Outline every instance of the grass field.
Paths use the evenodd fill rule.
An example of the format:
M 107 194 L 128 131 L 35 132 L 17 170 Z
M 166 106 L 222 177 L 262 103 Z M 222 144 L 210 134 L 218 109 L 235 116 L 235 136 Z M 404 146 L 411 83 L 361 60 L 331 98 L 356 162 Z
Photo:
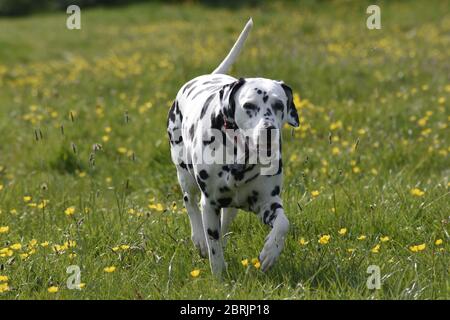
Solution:
M 250 299 L 450 299 L 449 171 L 450 31 L 450 1 L 381 1 L 381 30 L 366 29 L 366 2 L 311 1 L 303 4 L 271 2 L 255 7 L 228 8 L 219 6 L 143 4 L 109 9 L 82 9 L 82 30 L 67 30 L 65 11 L 0 21 L 0 299 Z M 260 76 L 286 81 L 295 91 L 302 126 L 292 134 L 289 128 L 284 133 L 285 186 L 282 199 L 292 225 L 285 249 L 273 270 L 263 274 L 251 260 L 258 256 L 268 230 L 254 215 L 242 211 L 233 223 L 226 253 L 229 274 L 220 282 L 212 277 L 207 260 L 201 259 L 191 242 L 188 218 L 183 208 L 175 168 L 171 163 L 165 125 L 168 108 L 181 84 L 198 75 L 208 73 L 220 63 L 250 15 L 255 24 L 246 46 L 231 72 L 233 76 Z M 68 290 L 66 267 L 77 264 L 81 270 L 81 290 Z M 369 265 L 379 265 L 381 272 L 381 290 L 369 290 L 366 285 Z M 103 150 L 93 152 L 94 144 L 101 144 Z

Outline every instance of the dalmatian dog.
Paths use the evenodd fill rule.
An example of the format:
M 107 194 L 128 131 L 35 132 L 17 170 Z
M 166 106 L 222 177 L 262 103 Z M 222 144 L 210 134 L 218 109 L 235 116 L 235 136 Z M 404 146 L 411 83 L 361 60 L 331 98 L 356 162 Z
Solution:
M 285 214 L 280 194 L 282 187 L 281 134 L 276 135 L 275 142 L 271 143 L 272 139 L 267 138 L 265 143 L 259 141 L 260 132 L 280 130 L 286 122 L 295 128 L 299 126 L 298 115 L 293 101 L 292 90 L 281 81 L 262 78 L 234 78 L 225 74 L 239 54 L 253 24 L 250 19 L 226 58 L 212 73 L 194 78 L 181 87 L 171 108 L 168 115 L 167 129 L 171 148 L 171 157 L 176 166 L 178 178 L 191 226 L 191 239 L 203 257 L 209 257 L 212 273 L 220 277 L 226 266 L 223 253 L 228 229 L 239 209 L 254 212 L 262 222 L 271 228 L 259 257 L 262 271 L 266 271 L 274 264 L 283 249 L 285 238 L 289 228 L 289 222 Z M 249 151 L 261 151 L 271 153 L 268 149 L 276 149 L 279 158 L 276 162 L 276 170 L 268 174 L 262 174 L 262 164 L 249 162 Z M 231 150 L 232 159 L 219 155 L 219 161 L 200 161 L 202 151 L 213 146 L 213 150 L 219 149 L 228 142 L 237 143 Z M 244 151 L 239 158 L 236 151 L 237 145 Z M 252 132 L 242 138 L 241 131 Z

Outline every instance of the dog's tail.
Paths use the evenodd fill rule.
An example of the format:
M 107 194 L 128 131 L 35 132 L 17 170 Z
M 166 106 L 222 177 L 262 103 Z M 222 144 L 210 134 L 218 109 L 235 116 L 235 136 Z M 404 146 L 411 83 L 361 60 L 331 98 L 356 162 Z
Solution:
M 253 25 L 253 23 L 252 18 L 250 18 L 234 45 L 226 57 L 222 62 L 212 73 L 213 74 L 226 74 L 229 69 L 236 59 L 239 54 L 250 31 Z

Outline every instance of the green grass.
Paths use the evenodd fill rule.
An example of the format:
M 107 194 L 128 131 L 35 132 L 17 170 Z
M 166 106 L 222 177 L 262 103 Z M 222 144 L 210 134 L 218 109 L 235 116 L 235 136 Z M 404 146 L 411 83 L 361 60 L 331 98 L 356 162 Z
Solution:
M 144 4 L 110 9 L 82 10 L 82 31 L 70 31 L 65 28 L 66 13 L 42 14 L 26 18 L 0 19 L 0 233 L 0 276 L 8 276 L 9 291 L 0 293 L 0 299 L 110 299 L 230 299 L 445 299 L 450 297 L 449 220 L 449 120 L 450 82 L 449 78 L 450 22 L 449 1 L 381 1 L 382 29 L 370 31 L 365 26 L 367 1 L 284 3 L 271 2 L 256 8 L 243 7 L 235 10 L 195 5 Z M 217 282 L 210 273 L 208 261 L 201 259 L 190 241 L 189 223 L 182 204 L 174 166 L 170 162 L 165 126 L 168 106 L 183 83 L 196 76 L 212 71 L 224 57 L 250 15 L 256 23 L 244 50 L 231 72 L 233 76 L 257 76 L 285 80 L 300 97 L 301 128 L 292 135 L 288 128 L 284 133 L 285 186 L 283 196 L 285 209 L 292 226 L 286 246 L 276 266 L 266 275 L 252 266 L 243 267 L 240 260 L 257 258 L 268 230 L 251 214 L 242 211 L 232 225 L 232 234 L 227 247 L 228 276 Z M 66 289 L 66 267 L 77 264 L 81 269 L 81 281 L 87 285 L 82 291 Z M 366 288 L 368 265 L 379 265 L 383 284 L 379 291 Z M 56 253 L 53 247 L 74 239 L 76 246 Z M 90 160 L 94 143 L 102 144 L 103 150 L 95 154 L 95 167 Z M 318 238 L 326 233 L 332 236 L 328 244 L 318 244 Z M 425 244 L 424 251 L 412 252 L 410 246 Z M 149 208 L 148 204 L 162 204 L 164 212 Z M 68 217 L 64 211 L 73 205 L 76 213 Z M 420 197 L 410 193 L 415 187 L 425 193 Z M 106 266 L 117 266 L 114 273 L 103 272 Z M 112 250 L 123 243 L 131 247 L 127 250 Z M 48 293 L 49 286 L 59 286 L 58 293 Z M 193 269 L 201 270 L 198 278 L 189 276 Z M 4 249 L 20 242 L 22 249 Z M 50 200 L 45 208 L 38 206 L 45 200 Z M 344 236 L 337 232 L 342 228 L 348 229 Z M 370 251 L 379 243 L 379 253 Z

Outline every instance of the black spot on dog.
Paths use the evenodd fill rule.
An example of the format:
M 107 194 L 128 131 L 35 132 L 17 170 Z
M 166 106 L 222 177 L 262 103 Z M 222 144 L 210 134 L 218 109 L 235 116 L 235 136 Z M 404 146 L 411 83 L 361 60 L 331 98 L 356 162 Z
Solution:
M 280 194 L 280 188 L 279 186 L 275 186 L 275 187 L 271 193 L 272 196 L 276 196 Z
M 206 186 L 205 182 L 202 181 L 198 175 L 197 178 L 197 182 L 200 188 L 203 193 L 206 193 Z
M 212 95 L 210 96 L 209 96 L 205 102 L 205 103 L 201 111 L 200 119 L 202 119 L 204 116 L 211 102 L 215 96 L 216 95 Z
M 276 202 L 274 203 L 272 203 L 271 205 L 271 209 L 274 213 L 277 209 L 283 208 L 281 204 Z
M 218 177 L 222 177 L 223 173 L 221 170 L 218 174 Z
M 220 113 L 216 115 L 214 114 L 215 113 L 211 114 L 211 128 L 214 129 L 221 130 L 224 124 L 223 114 L 219 112 Z
M 210 237 L 211 238 L 215 240 L 218 240 L 219 238 L 219 234 L 218 230 L 212 230 L 208 228 L 207 231 L 207 232 Z
M 187 167 L 185 163 L 183 162 L 182 161 L 179 165 L 181 168 L 187 170 Z
M 219 188 L 219 191 L 222 193 L 230 191 L 230 188 L 226 186 L 223 186 Z
M 282 102 L 279 100 L 275 101 L 272 105 L 272 109 L 276 112 L 281 111 L 281 113 L 284 109 L 284 106 Z
M 190 80 L 192 81 L 187 84 L 186 85 L 184 88 L 182 93 L 184 94 L 187 89 L 188 89 L 198 81 L 196 80 Z
M 213 247 L 211 250 L 211 251 L 213 255 L 215 255 L 215 251 Z
M 231 205 L 232 199 L 230 198 L 221 198 L 217 200 L 219 201 L 218 202 L 221 207 L 227 207 L 230 203 Z
M 203 140 L 203 145 L 206 146 L 212 144 L 215 140 L 215 136 L 211 136 L 210 140 Z
M 169 111 L 168 118 L 167 127 L 170 119 L 171 122 L 175 122 L 176 118 L 175 110 L 177 105 L 177 101 L 175 100 L 172 105 Z
M 265 95 L 263 98 L 263 102 L 266 103 L 269 97 L 267 96 L 269 95 Z
M 234 82 L 231 86 L 231 91 L 229 97 L 229 104 L 228 102 L 229 108 L 225 109 L 226 115 L 229 119 L 234 119 L 235 109 L 235 96 L 237 92 L 245 83 L 246 82 L 244 78 L 240 78 L 238 81 Z
M 266 113 L 264 115 L 265 117 L 269 117 L 273 114 L 272 113 L 271 109 L 267 109 Z
M 258 192 L 253 190 L 252 193 L 252 195 L 248 196 L 247 200 L 250 210 L 257 201 L 258 199 Z
M 189 200 L 188 196 L 186 195 L 184 195 L 183 200 L 186 202 L 190 201 Z
M 199 173 L 199 175 L 202 180 L 206 180 L 209 176 L 206 170 L 201 170 Z
M 263 221 L 266 222 L 268 217 L 270 213 L 270 211 L 269 210 L 265 210 L 263 216 Z
M 180 135 L 179 139 L 173 142 L 176 144 L 181 144 L 179 143 L 183 142 L 183 139 L 181 135 Z
M 259 88 L 257 91 L 258 94 L 262 94 L 262 92 Z
M 194 123 L 189 130 L 189 135 L 191 139 L 192 140 L 194 136 L 195 128 Z

